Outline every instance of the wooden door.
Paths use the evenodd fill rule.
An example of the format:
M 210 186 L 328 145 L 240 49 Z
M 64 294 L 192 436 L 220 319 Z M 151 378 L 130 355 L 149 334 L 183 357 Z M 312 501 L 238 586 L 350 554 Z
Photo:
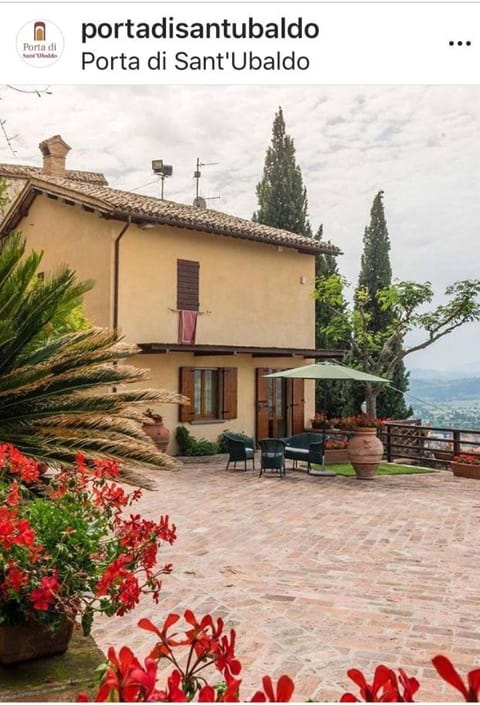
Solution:
M 269 426 L 269 406 L 268 402 L 269 398 L 269 379 L 263 376 L 271 372 L 270 368 L 256 368 L 256 439 L 257 441 L 264 438 L 268 438 Z
M 292 383 L 291 390 L 291 434 L 302 433 L 305 425 L 304 412 L 305 401 L 304 396 L 304 379 L 296 379 L 287 380 Z
M 304 432 L 304 379 L 267 378 L 263 375 L 280 370 L 268 368 L 257 368 L 256 373 L 256 436 L 257 440 L 264 438 L 282 437 Z

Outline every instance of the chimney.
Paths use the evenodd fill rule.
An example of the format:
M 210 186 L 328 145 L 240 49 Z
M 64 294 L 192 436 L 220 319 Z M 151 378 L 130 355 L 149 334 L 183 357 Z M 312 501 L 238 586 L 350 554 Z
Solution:
M 54 176 L 65 176 L 65 164 L 66 156 L 71 149 L 69 145 L 62 139 L 60 135 L 56 135 L 41 142 L 39 146 L 43 156 L 43 173 Z

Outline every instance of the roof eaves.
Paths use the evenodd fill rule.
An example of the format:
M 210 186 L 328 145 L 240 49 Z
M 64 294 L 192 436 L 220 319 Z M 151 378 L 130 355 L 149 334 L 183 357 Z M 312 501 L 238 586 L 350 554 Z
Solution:
M 4 216 L 0 220 L 0 231 L 3 236 L 16 228 L 20 220 L 25 215 L 24 211 L 29 209 L 36 196 L 42 193 L 54 195 L 59 198 L 76 202 L 79 206 L 84 206 L 88 205 L 103 215 L 108 215 L 111 210 L 104 202 L 92 196 L 83 193 L 68 186 L 56 184 L 48 180 L 39 178 L 35 176 L 27 179 L 24 186 L 10 206 Z
M 225 345 L 219 344 L 191 344 L 156 342 L 150 342 L 148 343 L 137 343 L 140 349 L 142 354 L 161 354 L 181 352 L 187 352 L 199 356 L 233 355 L 244 354 L 250 355 L 254 357 L 301 357 L 309 359 L 337 359 L 342 360 L 345 355 L 345 350 L 341 349 L 319 349 L 258 346 Z
M 320 245 L 317 241 L 313 241 L 311 246 L 304 241 L 300 242 L 296 242 L 280 236 L 270 236 L 266 234 L 261 236 L 254 233 L 236 232 L 232 229 L 220 225 L 212 224 L 193 223 L 189 220 L 177 215 L 173 216 L 143 214 L 133 210 L 114 209 L 106 214 L 109 217 L 121 220 L 129 220 L 139 223 L 155 223 L 161 225 L 166 225 L 198 231 L 209 232 L 220 235 L 260 242 L 277 246 L 281 246 L 296 249 L 301 253 L 310 254 L 322 254 L 342 255 L 342 251 L 334 246 L 328 246 Z
M 109 204 L 107 196 L 91 194 L 82 189 L 82 184 L 62 178 L 60 184 L 56 180 L 35 175 L 29 178 L 20 194 L 25 194 L 31 189 L 69 199 L 83 206 L 87 204 L 94 207 L 95 211 L 104 217 L 114 219 L 139 223 L 153 223 L 202 232 L 209 232 L 220 235 L 294 249 L 301 253 L 310 255 L 323 254 L 339 255 L 343 253 L 340 249 L 332 245 L 324 243 L 299 236 L 295 240 L 295 234 L 286 233 L 284 237 L 281 230 L 277 230 L 274 234 L 263 232 L 259 233 L 240 228 L 248 228 L 248 221 L 239 220 L 238 226 L 212 222 L 196 222 L 191 218 L 183 216 L 179 213 L 171 214 L 147 214 L 134 207 L 128 207 L 119 208 Z M 22 215 L 15 220 L 13 203 L 4 221 L 14 220 L 12 227 L 15 227 Z

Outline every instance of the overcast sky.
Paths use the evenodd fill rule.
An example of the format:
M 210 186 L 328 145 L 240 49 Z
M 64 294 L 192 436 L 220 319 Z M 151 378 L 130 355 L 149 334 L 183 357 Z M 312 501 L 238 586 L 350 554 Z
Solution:
M 102 171 L 112 186 L 159 196 L 159 184 L 152 183 L 151 160 L 158 157 L 174 167 L 173 177 L 166 182 L 165 197 L 190 204 L 194 195 L 193 173 L 197 156 L 204 162 L 219 162 L 202 168 L 201 195 L 221 197 L 208 203 L 210 207 L 250 219 L 256 205 L 255 186 L 261 177 L 266 147 L 270 144 L 274 112 L 282 105 L 289 135 L 294 138 L 297 157 L 308 193 L 310 219 L 314 230 L 323 222 L 325 236 L 345 252 L 339 259 L 341 271 L 352 283 L 357 281 L 364 229 L 375 193 L 384 189 L 384 202 L 392 248 L 391 255 L 394 277 L 431 281 L 439 292 L 451 281 L 479 276 L 480 176 L 480 86 L 384 87 L 372 86 L 250 87 L 246 86 L 184 87 L 98 86 L 88 87 L 54 86 L 51 94 L 38 98 L 5 88 L 0 91 L 0 116 L 9 135 L 18 135 L 13 143 L 18 155 L 15 160 L 0 134 L 0 161 L 41 164 L 38 142 L 59 132 L 72 148 L 67 163 L 70 168 Z M 425 351 L 407 358 L 408 366 L 444 369 L 480 362 L 480 324 L 472 324 Z

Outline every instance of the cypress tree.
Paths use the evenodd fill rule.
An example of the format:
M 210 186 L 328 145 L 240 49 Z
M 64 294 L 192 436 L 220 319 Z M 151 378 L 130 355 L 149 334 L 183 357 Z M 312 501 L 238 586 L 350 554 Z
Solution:
M 369 295 L 369 302 L 366 308 L 367 312 L 372 316 L 371 327 L 374 331 L 383 329 L 389 322 L 389 313 L 382 311 L 376 297 L 377 291 L 390 285 L 392 281 L 392 271 L 389 254 L 390 250 L 390 243 L 383 205 L 383 191 L 379 191 L 374 199 L 370 215 L 370 225 L 365 228 L 363 243 L 364 247 L 361 260 L 361 268 L 359 277 L 358 286 L 367 290 Z
M 390 286 L 392 282 L 392 271 L 390 259 L 390 242 L 385 215 L 383 201 L 384 191 L 379 191 L 375 197 L 371 209 L 369 226 L 365 228 L 363 240 L 364 247 L 362 257 L 358 286 L 367 290 L 369 299 L 365 307 L 366 312 L 371 316 L 370 327 L 372 332 L 384 330 L 392 321 L 392 312 L 382 310 L 377 298 L 377 294 L 380 289 Z M 387 388 L 379 394 L 377 402 L 377 413 L 379 417 L 400 419 L 405 418 L 411 413 L 411 408 L 407 408 L 402 392 L 408 391 L 408 373 L 402 361 L 396 369 L 391 381 L 396 390 Z M 355 392 L 357 407 L 362 402 L 360 390 Z
M 294 140 L 287 134 L 281 106 L 274 118 L 271 144 L 268 148 L 266 153 L 262 180 L 258 184 L 256 188 L 258 203 L 258 209 L 253 215 L 253 220 L 260 223 L 283 229 L 306 236 L 311 236 L 311 228 L 308 218 L 308 202 L 300 167 L 296 164 Z

